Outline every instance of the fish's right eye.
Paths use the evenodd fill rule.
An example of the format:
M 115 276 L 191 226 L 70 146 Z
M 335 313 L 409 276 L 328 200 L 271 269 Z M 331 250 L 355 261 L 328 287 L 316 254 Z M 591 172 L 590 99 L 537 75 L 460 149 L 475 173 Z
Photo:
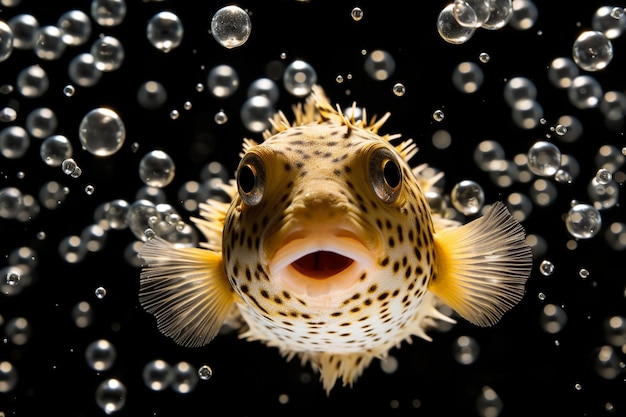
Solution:
M 265 172 L 263 163 L 260 157 L 255 154 L 247 154 L 242 160 L 237 170 L 236 178 L 239 194 L 242 200 L 246 205 L 253 206 L 259 204 L 262 199 L 265 185 Z

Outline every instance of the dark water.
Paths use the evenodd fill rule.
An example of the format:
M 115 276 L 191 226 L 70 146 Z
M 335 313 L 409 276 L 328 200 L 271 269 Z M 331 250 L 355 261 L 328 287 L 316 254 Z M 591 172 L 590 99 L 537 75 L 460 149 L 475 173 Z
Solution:
M 578 416 L 626 415 L 624 376 L 626 312 L 623 248 L 606 240 L 612 224 L 626 221 L 622 206 L 623 115 L 608 124 L 599 106 L 582 110 L 570 100 L 566 89 L 557 87 L 548 79 L 548 68 L 555 57 L 572 57 L 573 42 L 582 31 L 592 29 L 592 17 L 603 2 L 535 1 L 539 18 L 530 29 L 479 30 L 461 46 L 444 42 L 436 31 L 436 19 L 445 2 L 363 2 L 279 1 L 238 3 L 251 14 L 252 32 L 244 46 L 226 50 L 209 33 L 211 17 L 223 3 L 130 2 L 122 24 L 103 28 L 92 19 L 92 32 L 84 45 L 68 46 L 58 60 L 42 60 L 31 50 L 15 50 L 0 66 L 0 85 L 16 85 L 17 74 L 29 65 L 41 65 L 51 82 L 43 96 L 28 98 L 16 91 L 0 95 L 0 106 L 17 109 L 17 119 L 0 122 L 0 127 L 25 126 L 27 114 L 38 107 L 51 107 L 59 121 L 54 133 L 67 136 L 83 174 L 75 179 L 41 161 L 41 140 L 33 137 L 23 158 L 0 157 L 0 191 L 12 186 L 35 199 L 41 209 L 30 219 L 0 218 L 3 281 L 10 275 L 10 265 L 33 262 L 14 287 L 4 281 L 0 298 L 0 389 L 0 412 L 7 416 L 36 416 L 48 411 L 69 416 L 96 416 L 106 414 L 97 401 L 98 385 L 114 377 L 127 389 L 117 415 L 158 416 L 241 415 L 350 412 L 412 415 L 514 416 L 543 414 Z M 260 139 L 260 134 L 246 129 L 239 115 L 249 84 L 261 77 L 270 77 L 297 58 L 311 64 L 330 98 L 344 107 L 355 101 L 371 114 L 392 114 L 383 131 L 414 138 L 420 149 L 414 163 L 426 163 L 445 172 L 444 192 L 466 178 L 481 184 L 487 204 L 500 199 L 514 206 L 516 192 L 527 197 L 530 205 L 522 222 L 529 234 L 540 239 L 525 298 L 493 328 L 478 328 L 461 320 L 450 330 L 432 333 L 433 343 L 417 340 L 390 352 L 398 367 L 390 371 L 375 360 L 352 388 L 335 388 L 328 398 L 310 369 L 282 359 L 276 350 L 238 340 L 234 333 L 224 334 L 200 350 L 179 347 L 158 332 L 153 318 L 142 310 L 137 299 L 139 270 L 124 253 L 137 238 L 127 229 L 107 231 L 102 249 L 84 254 L 80 262 L 68 263 L 59 252 L 59 243 L 96 222 L 102 204 L 119 198 L 132 204 L 143 185 L 137 171 L 141 158 L 154 148 L 166 151 L 176 163 L 176 175 L 162 194 L 185 221 L 194 213 L 180 204 L 179 190 L 187 181 L 199 181 L 205 164 L 217 160 L 233 173 L 243 137 Z M 572 183 L 535 175 L 508 185 L 494 181 L 494 175 L 477 167 L 473 152 L 482 140 L 498 141 L 510 162 L 538 140 L 549 140 L 579 165 Z M 588 193 L 588 185 L 607 159 L 597 155 L 605 144 L 616 150 L 617 163 L 610 167 L 617 201 L 601 209 L 602 227 L 596 236 L 578 240 L 568 232 L 564 220 L 573 200 L 591 204 L 599 198 Z M 94 87 L 76 87 L 72 97 L 64 95 L 70 60 L 88 49 L 100 35 L 113 35 L 124 45 L 125 57 L 121 68 L 105 73 Z M 111 107 L 121 116 L 127 130 L 123 148 L 109 157 L 97 157 L 81 148 L 78 136 L 82 116 L 95 107 Z M 535 84 L 543 120 L 530 130 L 517 125 L 502 93 L 509 79 L 523 76 Z M 177 14 L 185 29 L 182 44 L 167 54 L 154 48 L 146 38 L 146 23 L 155 13 L 166 10 Z M 26 12 L 36 17 L 41 25 L 54 25 L 63 12 L 79 8 L 89 15 L 88 2 L 24 2 L 0 9 L 0 21 Z M 149 388 L 142 374 L 148 363 L 161 358 L 173 368 L 182 361 L 191 364 L 191 391 L 184 394 L 185 374 L 181 372 L 162 392 Z M 579 73 L 595 77 L 603 91 L 624 92 L 624 35 L 611 40 L 615 56 L 604 70 Z M 231 97 L 219 98 L 198 89 L 214 66 L 229 64 L 239 75 L 239 87 Z M 458 63 L 475 62 L 484 73 L 484 84 L 473 95 L 460 92 L 451 81 Z M 395 71 L 387 80 L 373 80 L 364 68 L 364 51 L 385 50 L 395 59 Z M 154 111 L 141 107 L 136 96 L 142 82 L 159 81 L 167 91 L 167 102 Z M 85 354 L 92 341 L 107 339 L 115 349 L 109 369 L 93 370 Z M 579 138 L 568 143 L 555 132 L 563 115 L 573 115 L 583 127 Z M 63 201 L 46 208 L 39 189 L 52 180 L 70 191 L 56 196 Z M 471 350 L 472 363 L 466 365 L 455 358 L 461 336 L 470 337 L 480 350 Z M 275 106 L 290 115 L 290 106 L 298 101 L 276 78 L 281 96 Z M 86 327 L 77 326 L 75 310 L 83 301 L 90 305 L 91 318 Z M 443 150 L 431 138 L 439 130 L 449 131 L 452 143 Z M 214 374 L 208 381 L 193 379 L 202 365 L 209 365 Z M 544 259 L 553 262 L 555 272 L 545 277 L 538 267 Z M 29 248 L 36 260 L 15 258 L 18 248 Z M 355 5 L 363 8 L 364 18 L 356 23 L 349 14 Z M 550 186 L 547 201 L 538 196 L 542 179 Z M 218 126 L 213 116 L 223 109 L 229 122 Z M 407 88 L 401 97 L 392 92 L 396 82 Z M 438 109 L 446 116 L 438 123 L 432 117 Z M 107 290 L 103 299 L 95 295 L 99 286 Z M 488 53 L 490 62 L 481 63 L 479 54 Z M 179 118 L 169 117 L 176 108 Z

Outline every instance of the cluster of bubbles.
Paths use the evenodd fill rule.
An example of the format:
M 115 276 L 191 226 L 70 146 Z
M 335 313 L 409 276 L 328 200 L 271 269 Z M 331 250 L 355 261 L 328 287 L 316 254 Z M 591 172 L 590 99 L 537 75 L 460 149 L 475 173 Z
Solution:
M 532 2 L 520 2 L 515 9 L 512 0 L 457 0 L 448 4 L 441 10 L 437 19 L 437 29 L 442 39 L 451 44 L 462 44 L 472 38 L 477 29 L 497 30 L 502 28 L 508 24 L 510 20 L 521 21 L 528 18 L 534 11 L 536 15 L 536 8 Z M 526 25 L 519 28 L 526 29 Z

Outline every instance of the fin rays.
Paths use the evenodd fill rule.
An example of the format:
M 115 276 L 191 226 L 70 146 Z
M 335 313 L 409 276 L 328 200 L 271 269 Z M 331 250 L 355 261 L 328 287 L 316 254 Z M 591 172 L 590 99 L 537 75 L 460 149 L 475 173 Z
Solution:
M 439 270 L 438 277 L 430 282 L 429 289 L 464 318 L 475 324 L 482 326 L 490 326 L 499 321 L 503 314 L 518 303 L 523 296 L 525 283 L 530 273 L 532 264 L 532 251 L 525 241 L 524 229 L 508 212 L 505 205 L 498 202 L 491 207 L 486 215 L 465 225 L 440 231 L 436 237 L 436 251 Z
M 235 300 L 235 295 L 225 274 L 220 254 L 208 250 L 196 248 L 178 248 L 162 239 L 156 237 L 145 243 L 139 255 L 148 265 L 141 271 L 139 300 L 147 311 L 155 315 L 158 327 L 162 333 L 173 339 L 179 344 L 190 347 L 202 346 L 210 342 L 219 331 Z

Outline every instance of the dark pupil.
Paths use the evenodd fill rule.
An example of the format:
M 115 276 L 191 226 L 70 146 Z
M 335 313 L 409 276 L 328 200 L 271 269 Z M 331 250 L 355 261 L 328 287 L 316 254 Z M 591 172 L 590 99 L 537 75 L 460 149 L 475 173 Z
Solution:
M 400 170 L 397 164 L 390 160 L 386 160 L 383 164 L 383 176 L 386 183 L 392 188 L 397 187 L 400 183 L 401 179 L 401 175 Z
M 250 165 L 245 165 L 240 168 L 238 175 L 238 184 L 241 191 L 245 193 L 249 193 L 253 190 L 256 183 L 255 173 L 253 169 Z

